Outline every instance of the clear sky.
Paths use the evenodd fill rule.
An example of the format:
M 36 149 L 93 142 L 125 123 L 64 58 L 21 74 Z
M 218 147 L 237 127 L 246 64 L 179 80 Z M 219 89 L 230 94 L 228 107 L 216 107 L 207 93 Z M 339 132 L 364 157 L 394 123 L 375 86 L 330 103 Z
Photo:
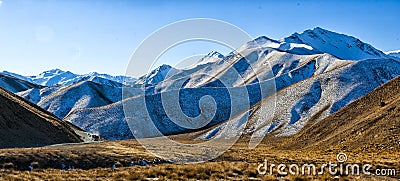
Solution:
M 386 51 L 400 49 L 399 19 L 400 15 L 400 1 L 333 1 L 329 2 L 321 1 L 228 1 L 214 1 L 210 0 L 196 1 L 165 1 L 77 0 L 0 0 L 0 71 L 5 70 L 26 75 L 35 75 L 45 70 L 57 68 L 78 73 L 86 73 L 94 71 L 116 75 L 123 75 L 132 53 L 142 40 L 159 28 L 173 22 L 190 18 L 212 18 L 222 20 L 235 25 L 247 32 L 254 38 L 261 35 L 277 39 L 318 26 L 333 31 L 355 36 L 381 50 Z M 188 54 L 205 53 L 215 50 L 227 53 L 225 49 L 219 50 L 217 46 L 200 46 L 200 48 L 187 52 Z M 171 55 L 169 59 L 178 58 Z

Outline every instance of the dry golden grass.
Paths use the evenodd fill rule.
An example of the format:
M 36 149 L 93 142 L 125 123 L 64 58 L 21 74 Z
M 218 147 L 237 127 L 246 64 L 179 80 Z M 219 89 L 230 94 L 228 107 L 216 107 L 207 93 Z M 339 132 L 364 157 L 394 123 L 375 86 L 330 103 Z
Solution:
M 9 160 L 23 159 L 28 163 L 35 164 L 35 169 L 32 171 L 17 170 L 16 164 L 12 165 L 16 169 L 10 169 L 10 165 L 5 169 L 0 170 L 0 180 L 119 180 L 141 180 L 155 178 L 162 180 L 272 180 L 280 179 L 289 180 L 310 180 L 314 179 L 325 180 L 350 180 L 354 179 L 375 180 L 390 179 L 390 177 L 342 176 L 336 177 L 328 174 L 313 176 L 295 176 L 289 175 L 284 177 L 276 173 L 263 175 L 258 174 L 257 169 L 258 164 L 262 163 L 267 158 L 268 163 L 281 164 L 279 163 L 289 164 L 295 163 L 299 164 L 308 163 L 321 164 L 336 161 L 336 154 L 342 150 L 326 150 L 316 151 L 294 150 L 281 150 L 274 148 L 266 144 L 261 144 L 254 149 L 249 149 L 247 143 L 243 142 L 239 142 L 221 156 L 208 162 L 191 164 L 160 164 L 145 166 L 137 166 L 129 167 L 128 164 L 132 159 L 133 161 L 142 159 L 151 160 L 155 158 L 143 148 L 140 145 L 137 141 L 131 140 L 125 141 L 109 141 L 101 143 L 49 147 L 29 149 L 14 149 L 0 150 L 0 160 L 4 167 L 11 162 L 3 162 L 6 155 Z M 374 168 L 394 168 L 400 171 L 400 151 L 389 151 L 365 152 L 345 152 L 348 156 L 348 163 L 370 163 Z M 64 170 L 59 169 L 60 160 L 70 158 L 76 161 L 75 169 L 80 164 L 85 163 L 89 166 L 88 168 Z M 110 168 L 115 163 L 119 163 L 117 169 Z M 57 167 L 46 167 L 46 165 L 55 166 Z M 191 141 L 183 141 L 187 143 Z

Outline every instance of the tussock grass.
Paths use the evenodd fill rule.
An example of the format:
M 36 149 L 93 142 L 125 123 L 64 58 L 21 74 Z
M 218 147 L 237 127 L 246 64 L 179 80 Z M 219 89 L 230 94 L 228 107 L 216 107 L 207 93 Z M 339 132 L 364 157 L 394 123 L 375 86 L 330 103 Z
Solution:
M 390 177 L 344 176 L 321 175 L 313 176 L 295 176 L 289 175 L 285 176 L 279 175 L 275 171 L 273 175 L 261 175 L 257 173 L 257 165 L 267 159 L 269 163 L 279 164 L 284 163 L 288 164 L 295 163 L 299 164 L 308 163 L 318 164 L 332 162 L 336 161 L 336 154 L 343 150 L 323 150 L 317 151 L 295 150 L 280 150 L 264 143 L 253 149 L 249 149 L 247 143 L 243 142 L 237 143 L 229 150 L 218 158 L 204 163 L 186 164 L 167 164 L 167 163 L 145 166 L 129 166 L 129 162 L 142 159 L 151 160 L 155 158 L 143 148 L 134 140 L 127 141 L 110 141 L 102 143 L 82 145 L 75 145 L 51 147 L 46 147 L 30 149 L 14 149 L 0 150 L 0 180 L 121 180 L 144 180 L 148 179 L 171 180 L 285 180 L 352 180 L 356 179 L 360 180 L 380 180 L 385 179 L 390 180 Z M 385 151 L 365 152 L 361 151 L 347 152 L 349 163 L 372 163 L 373 169 L 380 168 L 395 168 L 400 171 L 400 151 Z M 69 160 L 75 164 L 75 169 L 61 170 L 59 164 L 64 160 Z M 19 169 L 19 164 L 34 165 L 33 171 L 27 171 L 27 168 Z M 112 165 L 116 165 L 117 169 L 113 169 Z

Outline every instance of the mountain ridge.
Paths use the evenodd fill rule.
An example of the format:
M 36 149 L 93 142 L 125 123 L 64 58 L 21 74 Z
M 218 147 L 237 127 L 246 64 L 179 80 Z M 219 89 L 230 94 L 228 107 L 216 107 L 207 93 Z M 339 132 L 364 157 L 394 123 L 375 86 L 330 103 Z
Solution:
M 52 69 L 43 72 L 36 76 L 23 76 L 12 72 L 4 71 L 1 73 L 21 79 L 34 84 L 45 86 L 54 86 L 61 85 L 66 86 L 86 80 L 90 80 L 94 81 L 97 79 L 105 79 L 111 81 L 117 82 L 119 84 L 111 83 L 111 85 L 114 84 L 117 86 L 121 86 L 125 83 L 129 84 L 137 80 L 131 77 L 123 76 L 115 76 L 93 72 L 86 74 L 78 75 L 80 74 L 75 74 L 69 71 L 65 71 L 60 69 Z

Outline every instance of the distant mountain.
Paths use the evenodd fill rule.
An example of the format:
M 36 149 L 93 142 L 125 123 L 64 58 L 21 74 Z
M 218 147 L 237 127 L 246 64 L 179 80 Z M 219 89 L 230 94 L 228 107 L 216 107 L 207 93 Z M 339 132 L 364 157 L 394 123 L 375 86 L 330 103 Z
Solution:
M 59 120 L 54 116 L 41 108 L 24 100 L 1 88 L 0 89 L 0 138 L 0 148 L 29 147 L 34 147 L 52 144 L 81 142 L 80 138 L 68 124 Z
M 91 73 L 83 75 L 74 74 L 68 71 L 63 71 L 59 69 L 55 69 L 53 70 L 46 71 L 36 76 L 23 76 L 10 72 L 4 71 L 5 74 L 0 73 L 0 86 L 8 90 L 13 92 L 31 102 L 37 104 L 47 110 L 62 118 L 72 110 L 80 108 L 87 108 L 101 106 L 122 100 L 122 89 L 123 83 L 133 84 L 136 79 L 123 76 L 112 76 L 105 74 Z
M 386 54 L 393 57 L 400 58 L 400 50 L 396 50 L 398 51 L 393 51 L 385 52 Z
M 134 78 L 123 76 L 112 76 L 105 74 L 101 74 L 94 72 L 87 74 L 81 75 L 75 74 L 71 72 L 58 69 L 54 69 L 43 72 L 36 76 L 22 76 L 15 73 L 4 71 L 1 73 L 8 75 L 30 82 L 34 84 L 45 86 L 54 86 L 58 85 L 66 86 L 83 81 L 90 80 L 88 81 L 96 82 L 113 86 L 121 86 L 124 82 L 128 84 L 132 83 L 137 80 Z
M 257 38 L 253 41 L 249 42 L 243 47 L 240 49 L 244 49 L 260 47 L 268 47 L 273 48 L 277 50 L 284 51 L 289 53 L 307 55 L 327 53 L 336 57 L 343 60 L 357 60 L 381 58 L 389 58 L 386 54 L 370 45 L 354 37 L 330 31 L 317 27 L 311 30 L 307 30 L 302 33 L 295 33 L 285 38 L 278 40 L 274 40 L 264 36 Z
M 122 76 L 110 76 L 105 74 L 91 73 L 83 75 L 78 75 L 67 71 L 63 71 L 58 69 L 48 71 L 44 72 L 37 76 L 30 76 L 26 77 L 13 73 L 4 71 L 8 74 L 3 76 L 4 81 L 0 81 L 0 85 L 14 92 L 18 95 L 33 103 L 37 104 L 43 108 L 55 114 L 60 118 L 65 117 L 71 110 L 103 106 L 115 102 L 122 100 L 122 90 L 123 84 L 121 82 L 132 85 L 139 84 L 135 81 L 139 82 L 145 78 L 139 79 L 139 80 Z M 169 70 L 176 70 L 166 65 L 162 65 L 151 72 L 146 78 L 147 85 L 156 84 L 164 79 Z M 138 91 L 131 96 L 134 96 L 141 93 L 144 91 Z M 38 84 L 47 85 L 45 86 L 37 85 L 29 82 L 34 82 Z M 136 87 L 141 87 L 140 85 Z

